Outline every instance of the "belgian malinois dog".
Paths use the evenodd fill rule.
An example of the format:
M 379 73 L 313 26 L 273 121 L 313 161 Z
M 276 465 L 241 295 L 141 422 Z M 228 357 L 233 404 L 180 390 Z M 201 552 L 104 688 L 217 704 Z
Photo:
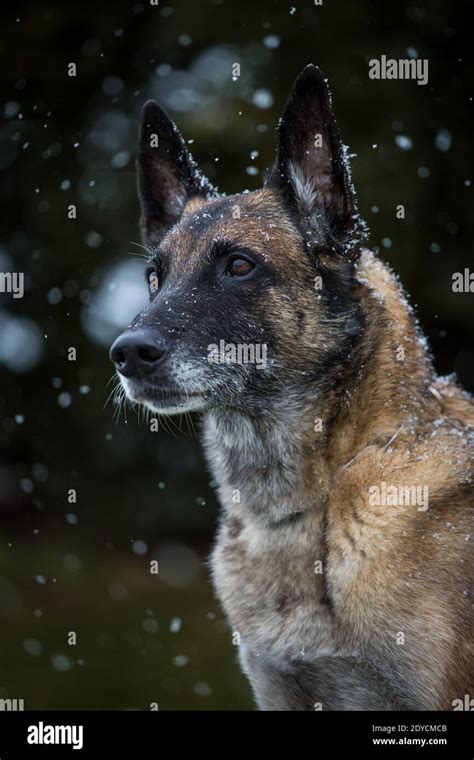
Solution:
M 223 197 L 199 171 L 175 125 L 155 102 L 147 102 L 143 109 L 138 162 L 143 239 L 149 253 L 148 279 L 151 301 L 112 346 L 111 356 L 129 398 L 164 416 L 197 410 L 203 413 L 203 441 L 210 469 L 217 484 L 223 513 L 211 562 L 214 585 L 228 618 L 260 710 L 452 710 L 473 694 L 472 553 L 473 402 L 451 379 L 436 377 L 424 338 L 396 277 L 365 247 L 366 227 L 358 215 L 347 155 L 334 118 L 327 83 L 317 67 L 310 65 L 298 76 L 279 125 L 276 162 L 261 190 Z

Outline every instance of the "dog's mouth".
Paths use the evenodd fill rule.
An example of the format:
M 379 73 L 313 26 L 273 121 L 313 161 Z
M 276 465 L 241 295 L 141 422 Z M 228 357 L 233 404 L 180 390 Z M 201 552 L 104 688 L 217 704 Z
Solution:
M 124 384 L 129 399 L 134 402 L 140 403 L 154 411 L 165 414 L 192 411 L 197 411 L 205 408 L 209 399 L 209 394 L 204 391 L 193 391 L 175 387 L 156 385 L 142 382 L 138 383 L 128 380 Z

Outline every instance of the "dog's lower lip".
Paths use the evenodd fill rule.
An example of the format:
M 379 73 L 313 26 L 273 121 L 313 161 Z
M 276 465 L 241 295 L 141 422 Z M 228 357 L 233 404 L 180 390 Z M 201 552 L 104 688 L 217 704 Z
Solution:
M 146 386 L 137 390 L 137 396 L 152 400 L 185 400 L 190 398 L 194 398 L 203 395 L 199 392 L 191 392 L 179 389 L 171 388 Z
M 170 398 L 184 399 L 196 397 L 202 395 L 201 393 L 181 391 L 164 390 L 160 389 L 156 391 L 151 391 L 151 394 L 157 397 L 160 397 L 165 399 Z

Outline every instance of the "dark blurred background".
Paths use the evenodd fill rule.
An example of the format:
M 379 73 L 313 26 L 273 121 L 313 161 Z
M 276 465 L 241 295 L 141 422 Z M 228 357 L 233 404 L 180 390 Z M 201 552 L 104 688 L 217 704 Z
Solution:
M 276 2 L 267 0 L 137 3 L 118 0 L 76 3 L 37 0 L 2 11 L 0 161 L 2 181 L 0 271 L 25 272 L 25 298 L 0 297 L 0 699 L 24 698 L 26 708 L 148 708 L 153 701 L 162 709 L 250 709 L 250 691 L 236 664 L 236 650 L 210 585 L 206 562 L 219 510 L 195 435 L 180 421 L 155 434 L 129 410 L 126 417 L 114 406 L 108 346 L 146 299 L 140 254 L 134 166 L 138 117 L 143 102 L 153 96 L 169 110 L 206 174 L 226 193 L 258 187 L 275 151 L 274 130 L 293 79 L 308 62 L 317 63 L 329 78 L 343 138 L 354 154 L 353 173 L 362 213 L 371 228 L 371 243 L 401 276 L 428 336 L 439 373 L 456 372 L 466 388 L 474 388 L 472 294 L 452 294 L 452 273 L 470 266 L 473 231 L 467 215 L 472 190 L 467 115 L 470 104 L 468 2 L 381 2 L 377 0 Z M 429 83 L 369 80 L 368 61 L 383 54 L 393 58 L 429 58 Z M 160 564 L 159 576 L 149 574 L 149 564 L 154 557 Z M 406 220 L 396 219 L 397 204 L 406 206 Z M 68 205 L 77 206 L 77 220 L 68 219 Z M 77 77 L 68 77 L 68 63 L 77 65 Z M 68 361 L 68 348 L 77 348 L 77 361 Z M 77 634 L 77 645 L 68 644 L 68 632 Z M 77 491 L 76 503 L 67 500 L 70 488 Z M 232 78 L 234 63 L 240 63 L 240 76 Z

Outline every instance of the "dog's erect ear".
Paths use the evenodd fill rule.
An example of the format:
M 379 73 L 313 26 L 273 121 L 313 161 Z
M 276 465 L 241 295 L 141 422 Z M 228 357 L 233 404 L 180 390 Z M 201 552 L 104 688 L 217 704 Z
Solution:
M 160 240 L 173 224 L 179 220 L 187 200 L 196 196 L 206 198 L 217 197 L 217 192 L 209 181 L 199 170 L 176 126 L 162 108 L 152 100 L 145 102 L 142 112 L 137 166 L 138 170 L 138 188 L 142 215 L 141 220 L 142 232 L 145 244 L 152 246 Z
M 330 240 L 341 243 L 347 242 L 364 232 L 365 226 L 358 216 L 355 195 L 351 180 L 349 164 L 346 149 L 342 143 L 332 109 L 330 91 L 320 69 L 313 65 L 308 65 L 296 80 L 278 127 L 278 149 L 276 163 L 266 183 L 280 193 L 296 218 L 298 225 L 306 237 L 309 247 L 324 246 Z

